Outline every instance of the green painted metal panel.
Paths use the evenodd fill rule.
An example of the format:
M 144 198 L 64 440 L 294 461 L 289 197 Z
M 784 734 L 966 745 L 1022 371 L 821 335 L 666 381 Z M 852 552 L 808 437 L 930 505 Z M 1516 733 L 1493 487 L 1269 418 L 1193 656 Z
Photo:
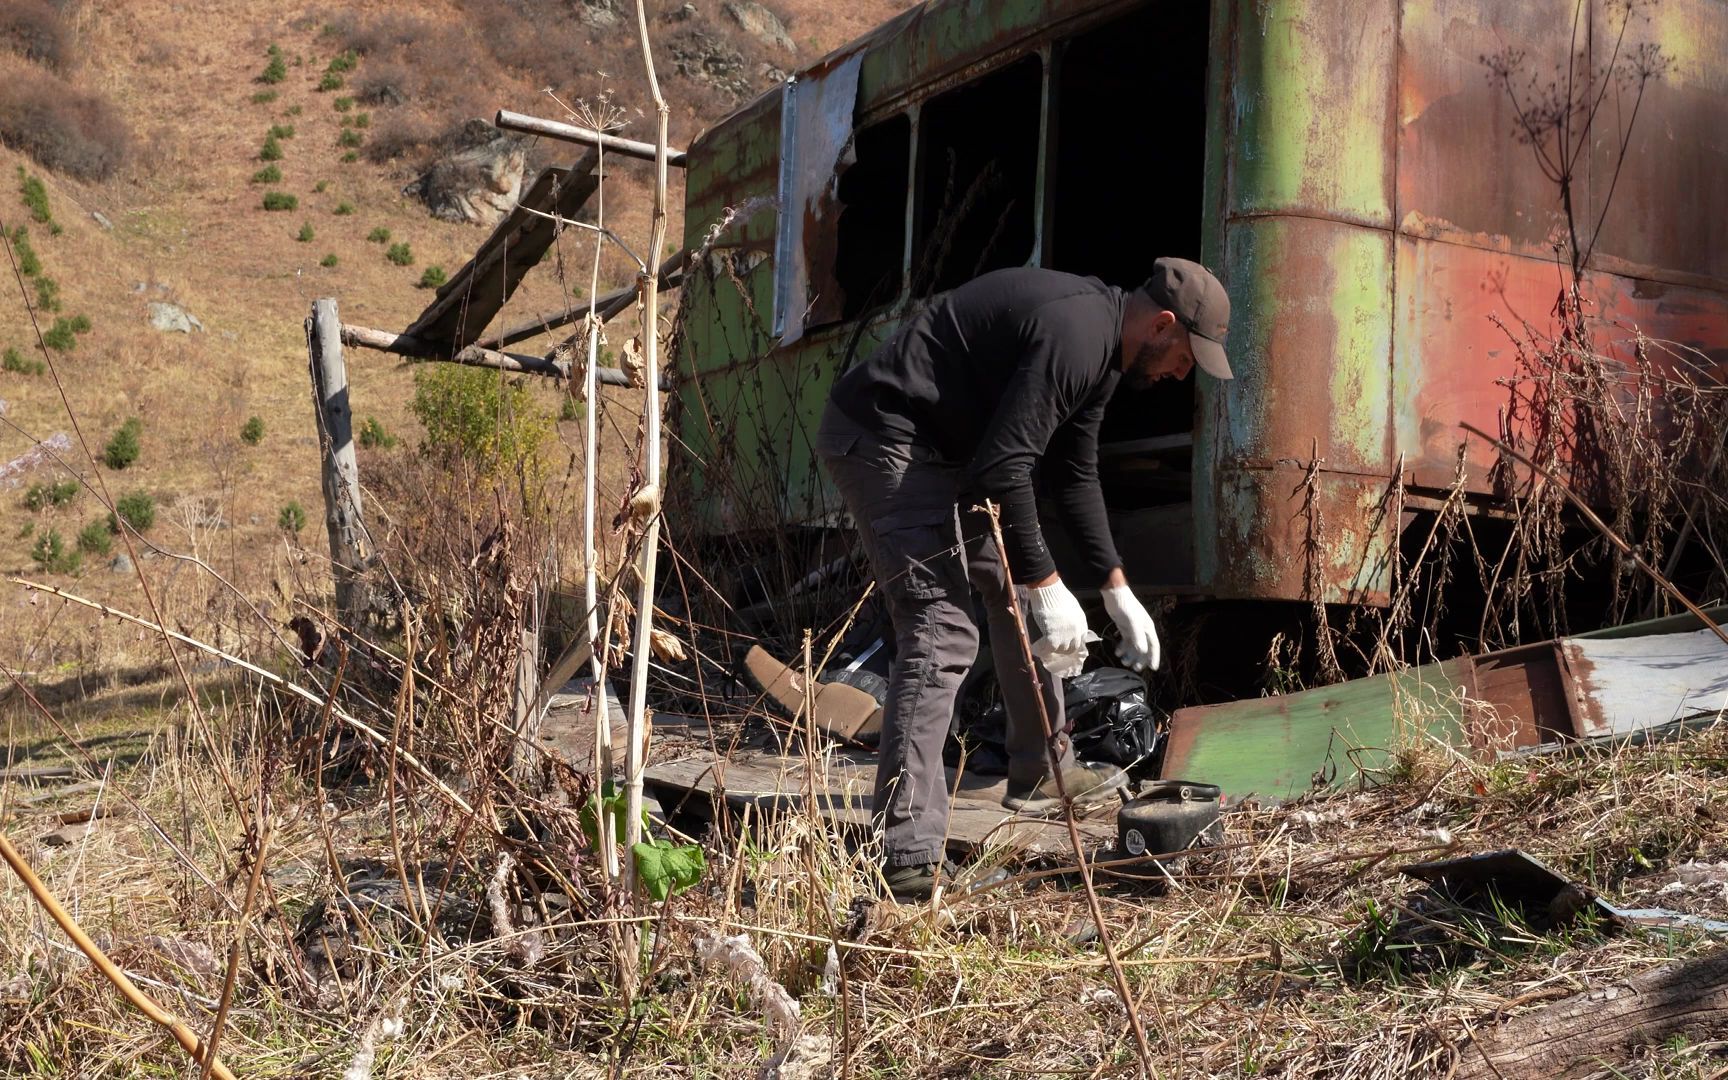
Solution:
M 1464 743 L 1458 662 L 1453 661 L 1286 695 L 1187 710 L 1172 735 L 1163 775 L 1220 785 L 1232 800 L 1253 794 L 1284 800 L 1318 786 L 1354 787 L 1387 770 L 1397 750 L 1430 737 L 1450 746 Z
M 1076 3 L 1071 0 L 955 0 L 951 2 L 927 4 L 911 11 L 871 33 L 865 46 L 868 50 L 860 71 L 860 102 L 865 109 L 914 92 L 933 79 L 988 58 L 1028 36 L 1105 5 L 1100 2 Z
M 1233 798 L 1253 794 L 1284 799 L 1310 791 L 1317 775 L 1329 786 L 1347 787 L 1374 780 L 1399 751 L 1431 740 L 1465 754 L 1484 753 L 1509 731 L 1495 729 L 1506 712 L 1552 705 L 1569 712 L 1586 703 L 1517 701 L 1520 691 L 1536 692 L 1535 683 L 1491 682 L 1495 672 L 1527 663 L 1542 664 L 1541 645 L 1452 660 L 1295 693 L 1181 710 L 1174 716 L 1162 776 L 1221 785 Z M 1579 640 L 1612 640 L 1698 632 L 1702 622 L 1689 613 L 1574 635 Z M 1477 737 L 1485 740 L 1480 750 L 1473 748 L 1466 713 L 1476 709 Z M 1717 606 L 1705 614 L 1719 624 L 1728 616 L 1728 607 Z
M 1234 214 L 1296 211 L 1386 228 L 1392 224 L 1393 170 L 1393 92 L 1397 61 L 1396 36 L 1398 0 L 1364 0 L 1348 5 L 1313 4 L 1307 0 L 1237 0 L 1239 30 L 1235 42 L 1230 189 Z

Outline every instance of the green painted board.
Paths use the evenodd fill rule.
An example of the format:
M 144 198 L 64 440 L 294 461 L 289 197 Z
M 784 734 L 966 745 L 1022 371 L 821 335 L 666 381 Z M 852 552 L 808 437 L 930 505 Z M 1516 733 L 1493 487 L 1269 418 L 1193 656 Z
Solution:
M 1319 775 L 1323 786 L 1350 787 L 1370 782 L 1391 763 L 1393 750 L 1426 734 L 1451 745 L 1464 741 L 1460 695 L 1465 669 L 1463 661 L 1449 661 L 1296 693 L 1179 710 L 1174 716 L 1162 776 L 1221 785 L 1230 801 L 1253 795 L 1287 800 L 1313 788 Z
M 1495 726 L 1494 714 L 1536 707 L 1518 694 L 1544 693 L 1538 679 L 1526 684 L 1504 678 L 1505 671 L 1524 665 L 1539 666 L 1561 650 L 1544 650 L 1540 644 L 1466 657 L 1295 693 L 1178 710 L 1173 716 L 1161 776 L 1221 785 L 1231 800 L 1253 795 L 1278 799 L 1293 798 L 1319 785 L 1343 788 L 1372 783 L 1392 762 L 1395 751 L 1429 737 L 1466 754 L 1472 753 L 1472 723 L 1477 739 L 1494 739 L 1482 729 Z M 1696 632 L 1703 624 L 1689 613 L 1572 635 L 1583 639 L 1616 639 Z M 1728 605 L 1707 609 L 1706 616 L 1719 625 L 1728 619 Z M 1530 744 L 1548 737 L 1527 730 L 1517 737 Z M 1566 711 L 1566 704 L 1550 697 L 1547 702 Z

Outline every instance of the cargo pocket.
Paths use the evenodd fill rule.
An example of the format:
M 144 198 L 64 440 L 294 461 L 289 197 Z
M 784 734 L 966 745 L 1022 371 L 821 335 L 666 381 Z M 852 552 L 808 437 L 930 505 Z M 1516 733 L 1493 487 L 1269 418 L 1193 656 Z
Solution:
M 814 448 L 818 456 L 825 460 L 843 458 L 852 452 L 859 441 L 859 436 L 856 432 L 844 431 L 832 432 L 825 430 L 819 430 L 816 436 Z
M 964 555 L 952 528 L 942 529 L 927 524 L 884 529 L 878 535 L 883 565 L 877 568 L 880 584 L 891 600 L 897 596 L 926 600 L 952 595 L 956 588 L 965 588 Z

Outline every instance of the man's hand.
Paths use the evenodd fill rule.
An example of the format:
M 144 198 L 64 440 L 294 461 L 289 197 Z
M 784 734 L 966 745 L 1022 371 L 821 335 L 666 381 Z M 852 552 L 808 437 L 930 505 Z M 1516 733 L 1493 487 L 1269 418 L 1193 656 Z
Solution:
M 1134 595 L 1124 580 L 1108 584 L 1102 591 L 1104 606 L 1122 635 L 1118 654 L 1127 665 L 1137 671 L 1145 669 L 1157 670 L 1161 662 L 1161 648 L 1151 616 Z M 1111 576 L 1118 579 L 1119 573 Z
M 1030 605 L 1041 633 L 1040 641 L 1053 653 L 1079 654 L 1083 656 L 1085 652 L 1088 630 L 1085 614 L 1078 600 L 1060 579 L 1054 576 L 1029 588 Z

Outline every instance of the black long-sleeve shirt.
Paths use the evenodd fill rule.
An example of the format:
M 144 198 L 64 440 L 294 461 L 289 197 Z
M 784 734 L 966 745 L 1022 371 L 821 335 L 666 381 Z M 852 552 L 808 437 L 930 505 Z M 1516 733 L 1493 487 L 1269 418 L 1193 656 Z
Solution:
M 1011 576 L 1017 584 L 1039 580 L 1056 571 L 1038 522 L 1032 476 L 1039 463 L 1080 552 L 1100 581 L 1120 563 L 1110 532 L 1097 473 L 1098 432 L 1106 406 L 1120 378 L 1121 324 L 1125 293 L 1098 280 L 1049 270 L 1018 268 L 988 273 L 946 294 L 907 322 L 875 352 L 837 381 L 830 395 L 839 409 L 886 440 L 925 444 L 946 460 L 967 467 L 972 494 L 999 502 Z

